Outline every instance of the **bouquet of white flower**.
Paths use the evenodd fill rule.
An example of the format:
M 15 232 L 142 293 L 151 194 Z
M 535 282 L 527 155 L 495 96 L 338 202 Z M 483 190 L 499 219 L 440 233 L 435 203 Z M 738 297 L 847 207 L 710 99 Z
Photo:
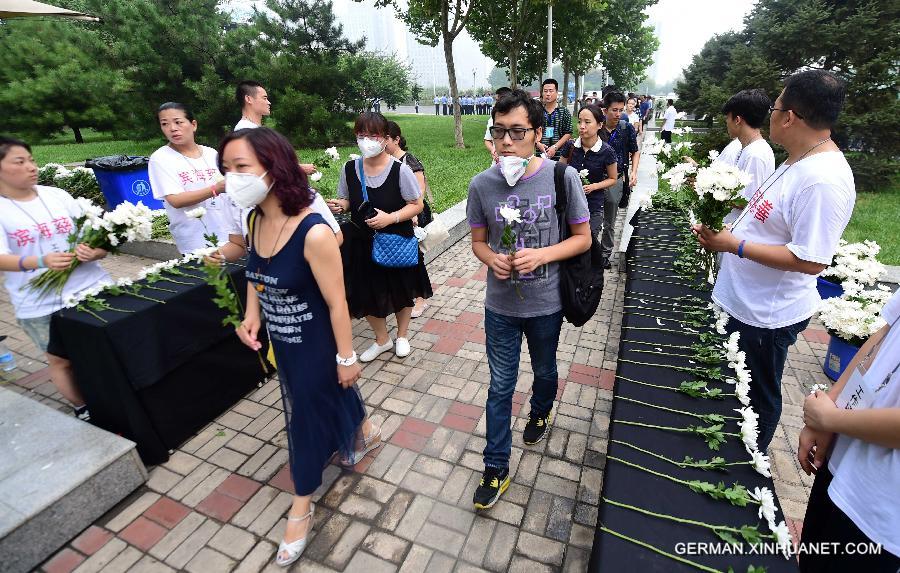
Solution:
M 152 233 L 153 212 L 140 202 L 136 205 L 126 202 L 119 205 L 113 211 L 104 213 L 101 208 L 83 198 L 76 199 L 83 214 L 75 218 L 73 231 L 68 238 L 68 244 L 71 249 L 82 243 L 92 248 L 101 248 L 112 253 L 117 252 L 119 246 L 124 242 L 149 240 Z M 51 293 L 60 294 L 71 273 L 82 263 L 74 257 L 69 267 L 63 270 L 47 270 L 28 282 L 29 288 L 44 295 Z
M 506 250 L 509 255 L 513 256 L 516 254 L 518 239 L 518 234 L 514 230 L 514 225 L 522 225 L 522 220 L 520 210 L 503 205 L 500 209 L 500 214 L 505 222 L 504 229 L 500 239 L 500 243 Z M 513 270 L 510 279 L 520 299 L 525 300 L 520 290 L 517 271 Z
M 860 243 L 850 243 L 841 239 L 831 266 L 822 272 L 822 277 L 826 277 L 837 283 L 842 283 L 846 281 L 851 281 L 872 286 L 884 272 L 885 266 L 875 259 L 880 251 L 880 246 L 874 241 L 867 240 Z
M 747 204 L 747 200 L 739 192 L 753 180 L 750 174 L 735 167 L 721 162 L 717 162 L 707 167 L 698 169 L 693 186 L 697 196 L 693 209 L 700 223 L 716 231 L 721 231 L 723 218 L 734 208 L 744 208 Z
M 844 282 L 845 293 L 841 296 L 824 300 L 819 309 L 819 317 L 830 334 L 854 346 L 862 346 L 866 339 L 884 326 L 885 322 L 880 316 L 881 310 L 892 294 L 889 288 L 879 285 L 876 289 L 864 290 L 858 283 L 850 282 Z

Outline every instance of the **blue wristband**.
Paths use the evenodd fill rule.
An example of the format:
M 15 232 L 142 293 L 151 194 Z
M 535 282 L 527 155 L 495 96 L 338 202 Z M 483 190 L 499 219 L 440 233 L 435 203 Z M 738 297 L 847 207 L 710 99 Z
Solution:
M 39 255 L 37 259 L 37 269 L 46 268 L 43 255 Z
M 747 240 L 741 240 L 738 247 L 737 252 L 737 256 L 740 258 L 744 258 L 743 255 L 743 251 L 746 241 Z
M 24 262 L 27 257 L 25 256 L 21 256 L 18 262 L 18 265 L 21 272 L 29 272 L 29 269 L 25 269 Z

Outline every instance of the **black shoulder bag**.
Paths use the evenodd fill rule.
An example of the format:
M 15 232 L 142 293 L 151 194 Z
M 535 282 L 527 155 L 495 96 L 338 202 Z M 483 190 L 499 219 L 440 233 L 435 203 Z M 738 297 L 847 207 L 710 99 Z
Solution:
M 600 303 L 603 286 L 603 273 L 602 250 L 596 236 L 592 236 L 590 249 L 571 258 L 559 262 L 560 289 L 564 316 L 572 325 L 579 327 L 585 324 L 595 313 Z M 554 174 L 556 197 L 556 210 L 559 227 L 559 242 L 563 241 L 571 235 L 566 217 L 567 207 L 567 195 L 564 176 L 567 166 L 556 162 Z

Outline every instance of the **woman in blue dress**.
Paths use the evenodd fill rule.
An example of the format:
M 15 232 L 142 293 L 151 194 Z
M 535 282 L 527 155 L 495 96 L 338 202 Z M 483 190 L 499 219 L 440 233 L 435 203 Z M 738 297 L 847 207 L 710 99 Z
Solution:
M 336 453 L 343 465 L 356 465 L 366 453 L 379 446 L 381 430 L 367 419 L 363 400 L 355 384 L 361 374 L 352 342 L 351 323 L 345 296 L 341 259 L 334 233 L 321 216 L 309 208 L 313 197 L 289 140 L 269 128 L 235 131 L 222 140 L 219 166 L 226 175 L 226 191 L 242 203 L 257 205 L 249 220 L 248 294 L 244 320 L 237 330 L 238 337 L 253 350 L 260 350 L 258 335 L 264 318 L 274 349 L 282 391 L 295 495 L 276 562 L 285 567 L 299 558 L 305 546 L 313 515 L 310 496 L 322 484 L 322 470 Z

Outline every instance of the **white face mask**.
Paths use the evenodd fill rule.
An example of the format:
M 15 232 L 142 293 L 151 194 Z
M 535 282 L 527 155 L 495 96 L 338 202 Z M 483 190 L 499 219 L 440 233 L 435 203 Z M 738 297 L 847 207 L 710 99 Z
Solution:
M 371 158 L 376 156 L 383 152 L 385 148 L 384 144 L 374 139 L 365 137 L 363 138 L 357 138 L 357 143 L 362 157 L 367 158 Z
M 530 161 L 535 155 L 523 159 L 517 156 L 499 156 L 499 165 L 502 173 L 507 182 L 510 187 L 514 186 L 524 173 Z
M 272 185 L 267 185 L 263 179 L 267 172 L 260 176 L 250 173 L 229 172 L 225 174 L 225 191 L 235 204 L 244 209 L 252 208 L 256 206 L 264 200 Z

